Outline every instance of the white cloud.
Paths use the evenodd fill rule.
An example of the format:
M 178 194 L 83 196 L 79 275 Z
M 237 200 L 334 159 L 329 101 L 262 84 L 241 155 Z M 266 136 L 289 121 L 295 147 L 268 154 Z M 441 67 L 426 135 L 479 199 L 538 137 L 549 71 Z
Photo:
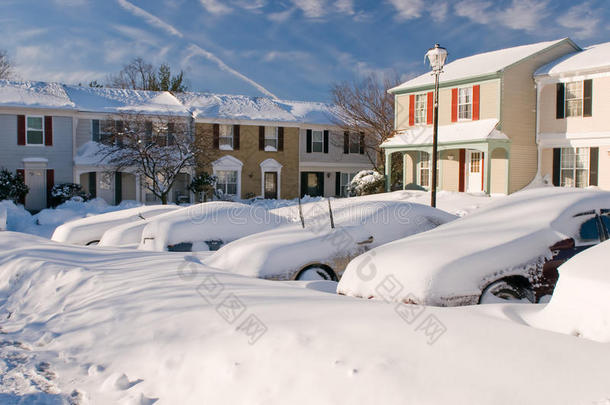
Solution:
M 219 15 L 231 13 L 232 9 L 225 4 L 216 0 L 200 0 L 201 5 L 203 6 L 205 10 L 212 14 Z
M 445 2 L 438 2 L 428 9 L 428 11 L 430 15 L 435 22 L 441 22 L 445 20 L 447 16 L 449 9 L 449 4 Z
M 558 17 L 557 22 L 562 26 L 569 29 L 574 30 L 574 38 L 584 39 L 593 37 L 598 31 L 601 20 L 598 13 L 595 12 L 591 7 L 590 2 L 585 2 L 584 4 L 578 5 L 571 8 L 564 14 Z
M 292 0 L 292 3 L 303 12 L 306 17 L 313 18 L 319 18 L 324 16 L 327 12 L 326 7 L 325 0 Z
M 354 7 L 354 1 L 352 0 L 337 0 L 335 3 L 335 7 L 337 11 L 344 14 L 353 15 L 355 14 Z
M 262 60 L 266 62 L 272 62 L 280 60 L 294 61 L 301 60 L 299 61 L 307 60 L 311 60 L 312 56 L 308 52 L 298 51 L 269 51 L 263 56 Z
M 183 37 L 182 33 L 180 32 L 172 26 L 164 22 L 157 17 L 125 0 L 117 0 L 118 4 L 127 11 L 128 11 L 134 15 L 142 18 L 148 22 L 151 25 L 164 30 L 174 36 Z
M 425 6 L 424 0 L 388 0 L 390 4 L 392 4 L 398 13 L 396 17 L 400 20 L 407 20 L 421 17 L 424 10 Z
M 499 24 L 515 30 L 533 31 L 546 28 L 540 24 L 549 14 L 547 7 L 550 0 L 512 0 L 508 6 L 502 7 L 495 6 L 493 2 L 481 0 L 462 0 L 454 5 L 454 11 L 456 15 L 470 19 L 473 22 L 486 25 L 492 25 Z
M 454 10 L 456 15 L 470 19 L 475 22 L 483 24 L 487 24 L 491 22 L 494 18 L 493 13 L 487 10 L 492 6 L 492 3 L 488 1 L 474 0 L 462 0 L 454 5 Z
M 290 8 L 280 12 L 272 13 L 268 14 L 267 17 L 270 20 L 274 22 L 281 23 L 287 21 L 291 16 L 295 10 L 294 8 Z

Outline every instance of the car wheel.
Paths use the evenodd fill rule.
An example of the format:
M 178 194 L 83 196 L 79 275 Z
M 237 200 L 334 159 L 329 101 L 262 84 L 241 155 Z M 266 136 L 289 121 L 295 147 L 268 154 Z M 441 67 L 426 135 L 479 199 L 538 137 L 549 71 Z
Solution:
M 505 280 L 500 280 L 495 282 L 494 282 L 485 288 L 480 298 L 479 303 L 487 303 L 502 302 L 498 300 L 511 301 L 519 301 L 526 299 L 532 303 L 531 297 L 534 295 L 530 291 L 525 288 L 518 286 Z
M 303 270 L 297 275 L 296 280 L 307 281 L 316 281 L 321 280 L 336 281 L 336 277 L 332 271 L 321 267 L 311 267 Z

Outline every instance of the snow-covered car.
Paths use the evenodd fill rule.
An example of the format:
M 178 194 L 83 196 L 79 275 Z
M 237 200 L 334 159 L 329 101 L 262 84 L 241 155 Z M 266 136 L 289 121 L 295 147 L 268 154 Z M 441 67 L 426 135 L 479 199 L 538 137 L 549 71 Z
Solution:
M 406 236 L 432 229 L 457 217 L 444 211 L 418 204 L 403 201 L 373 200 L 366 197 L 335 200 L 332 205 L 332 220 L 328 201 L 305 204 L 302 208 L 305 227 L 299 222 L 268 231 L 254 234 L 228 244 L 211 256 L 205 259 L 205 264 L 227 271 L 254 277 L 282 280 L 306 280 L 321 279 L 337 281 L 351 259 L 367 250 Z
M 172 251 L 179 252 L 216 250 L 225 244 L 240 238 L 256 233 L 268 230 L 292 222 L 291 218 L 274 214 L 262 206 L 244 204 L 234 202 L 216 201 L 193 205 L 149 221 L 142 231 L 139 249 L 153 251 Z
M 110 212 L 91 216 L 74 220 L 61 225 L 56 228 L 51 238 L 53 241 L 67 243 L 82 245 L 93 245 L 98 243 L 105 232 L 111 228 L 124 224 L 142 221 L 167 212 L 174 211 L 181 207 L 173 205 L 152 205 L 150 206 L 143 206 Z
M 467 216 L 426 233 L 402 239 L 377 248 L 351 261 L 337 289 L 338 294 L 427 305 L 450 306 L 477 304 L 496 297 L 507 299 L 526 299 L 534 303 L 552 293 L 558 277 L 557 267 L 575 254 L 608 238 L 610 223 L 608 216 L 610 205 L 610 193 L 589 189 L 542 188 L 516 193 Z

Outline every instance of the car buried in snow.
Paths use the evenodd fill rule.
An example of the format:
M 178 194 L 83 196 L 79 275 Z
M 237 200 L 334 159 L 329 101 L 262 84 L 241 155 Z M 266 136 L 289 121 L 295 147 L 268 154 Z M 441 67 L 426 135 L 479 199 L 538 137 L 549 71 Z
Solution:
M 545 296 L 551 295 L 558 278 L 557 267 L 574 255 L 609 238 L 610 224 L 610 193 L 591 189 L 547 188 L 518 192 L 467 216 L 426 233 L 398 240 L 372 250 L 350 262 L 337 289 L 338 294 L 424 305 L 453 306 L 492 302 L 500 298 L 539 302 Z
M 332 206 L 330 200 L 305 204 L 301 207 L 302 221 L 298 221 L 267 231 L 254 234 L 229 243 L 204 260 L 205 264 L 226 271 L 254 277 L 279 280 L 329 280 L 338 281 L 347 265 L 351 259 L 370 249 L 400 238 L 429 230 L 458 217 L 438 209 L 405 201 L 374 200 L 369 196 L 333 200 Z M 291 207 L 275 210 L 285 215 Z

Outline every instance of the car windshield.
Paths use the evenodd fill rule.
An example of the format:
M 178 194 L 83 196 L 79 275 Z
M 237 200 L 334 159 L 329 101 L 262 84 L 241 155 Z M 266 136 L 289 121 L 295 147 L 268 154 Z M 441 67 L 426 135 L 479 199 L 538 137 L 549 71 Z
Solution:
M 599 240 L 600 236 L 596 218 L 595 217 L 588 220 L 581 225 L 579 235 L 580 241 L 587 242 Z

